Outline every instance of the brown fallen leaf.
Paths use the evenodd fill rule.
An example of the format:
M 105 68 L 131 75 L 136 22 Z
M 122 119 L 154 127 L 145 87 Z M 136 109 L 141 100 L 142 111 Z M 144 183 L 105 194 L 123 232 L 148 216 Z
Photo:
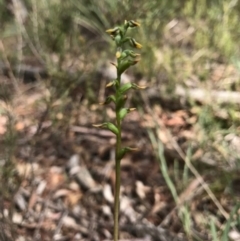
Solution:
M 62 169 L 57 167 L 51 167 L 50 171 L 47 175 L 47 189 L 50 190 L 54 190 L 60 186 L 65 182 L 65 178 L 66 179 Z

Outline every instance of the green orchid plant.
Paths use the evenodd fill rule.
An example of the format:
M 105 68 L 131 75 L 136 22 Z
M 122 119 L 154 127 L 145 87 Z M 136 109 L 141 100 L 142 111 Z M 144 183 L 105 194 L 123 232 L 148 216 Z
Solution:
M 136 108 L 125 108 L 125 103 L 127 99 L 127 92 L 131 89 L 137 90 L 140 89 L 145 89 L 145 86 L 139 86 L 133 83 L 129 83 L 121 84 L 121 75 L 129 68 L 134 65 L 138 63 L 140 59 L 140 54 L 134 52 L 131 48 L 141 49 L 142 45 L 140 44 L 133 38 L 126 36 L 127 30 L 133 28 L 141 26 L 138 22 L 131 20 L 129 21 L 125 21 L 123 25 L 110 29 L 106 31 L 112 38 L 115 42 L 117 49 L 116 53 L 117 63 L 112 63 L 116 68 L 116 78 L 105 86 L 108 87 L 113 87 L 115 91 L 113 95 L 108 96 L 102 104 L 108 104 L 112 102 L 115 104 L 116 119 L 115 123 L 107 122 L 100 124 L 93 125 L 96 127 L 108 129 L 116 135 L 115 165 L 115 170 L 116 178 L 114 200 L 114 241 L 117 241 L 119 237 L 119 206 L 120 184 L 120 164 L 121 160 L 127 152 L 137 150 L 136 148 L 126 147 L 122 147 L 121 137 L 122 129 L 122 122 L 126 115 L 130 112 L 134 111 Z

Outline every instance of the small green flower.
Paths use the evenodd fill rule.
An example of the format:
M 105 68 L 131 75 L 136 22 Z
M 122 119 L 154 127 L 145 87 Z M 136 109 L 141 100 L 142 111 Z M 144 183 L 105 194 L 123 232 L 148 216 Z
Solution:
M 125 59 L 123 58 L 129 57 L 136 58 L 140 56 L 140 54 L 133 52 L 135 51 L 130 50 L 126 49 L 128 50 L 125 50 L 122 52 L 120 57 L 122 58 L 120 59 Z
M 131 58 L 136 58 L 142 55 L 139 55 L 141 54 L 136 53 L 133 51 L 129 51 L 129 56 L 133 57 Z
M 129 27 L 133 27 L 131 28 L 135 27 L 139 27 L 140 25 L 141 24 L 133 20 L 129 20 L 131 21 L 128 21 Z
M 119 31 L 119 27 L 114 27 L 116 28 L 106 30 L 107 33 L 114 37 L 118 34 L 120 30 Z
M 147 88 L 147 86 L 140 86 L 134 83 L 132 84 L 132 88 L 138 90 L 142 90 Z
M 135 108 L 122 108 L 119 112 L 119 116 L 122 121 L 126 115 L 131 112 L 137 109 Z
M 130 59 L 126 59 L 126 60 L 121 61 L 118 67 L 117 66 L 118 71 L 118 75 L 120 75 L 131 66 L 132 66 L 138 63 L 139 61 L 139 59 L 133 59 L 135 60 Z
M 116 99 L 114 95 L 109 95 L 111 96 L 108 96 L 104 102 L 98 103 L 101 105 L 105 105 L 110 103 L 113 102 L 115 103 L 116 101 Z
M 116 85 L 117 81 L 118 80 L 114 80 L 110 82 L 106 85 L 106 87 L 110 87 Z
M 129 28 L 130 26 L 130 28 L 139 27 L 140 25 L 141 24 L 133 20 L 128 20 L 130 21 L 125 20 L 124 25 L 125 29 Z
M 116 135 L 120 134 L 119 133 L 119 130 L 118 129 L 114 124 L 109 122 L 104 122 L 106 123 L 99 124 L 95 124 L 92 126 L 99 128 L 107 129 L 114 133 Z
M 118 158 L 121 159 L 122 159 L 127 152 L 132 151 L 136 151 L 139 149 L 137 148 L 125 147 L 123 148 L 122 148 L 118 154 Z
M 134 39 L 135 38 L 130 38 L 130 40 L 129 40 L 131 45 L 136 48 L 141 49 L 142 47 L 143 46 Z

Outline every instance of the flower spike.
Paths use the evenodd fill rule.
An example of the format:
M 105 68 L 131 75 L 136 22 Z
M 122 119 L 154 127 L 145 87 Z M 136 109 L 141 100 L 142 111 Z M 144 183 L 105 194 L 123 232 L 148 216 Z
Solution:
M 107 96 L 105 100 L 99 104 L 103 105 L 110 104 L 115 107 L 115 122 L 105 122 L 101 124 L 96 124 L 93 126 L 100 128 L 107 129 L 116 135 L 115 163 L 115 174 L 116 180 L 115 184 L 114 205 L 114 235 L 113 240 L 118 241 L 119 233 L 119 205 L 120 183 L 120 163 L 125 154 L 131 151 L 136 151 L 136 148 L 126 147 L 122 147 L 122 142 L 121 138 L 122 132 L 122 123 L 125 117 L 131 112 L 136 110 L 136 108 L 127 108 L 125 107 L 127 99 L 127 92 L 132 89 L 133 90 L 145 89 L 145 86 L 138 86 L 137 84 L 129 82 L 125 83 L 121 81 L 123 73 L 132 66 L 136 64 L 140 61 L 140 54 L 139 54 L 132 50 L 132 48 L 141 49 L 142 45 L 133 38 L 126 34 L 129 29 L 140 26 L 140 23 L 133 20 L 125 20 L 123 24 L 111 29 L 106 30 L 106 31 L 114 41 L 116 46 L 116 53 L 115 51 L 116 63 L 112 62 L 110 63 L 116 67 L 116 77 L 110 82 L 105 87 L 113 87 L 114 94 Z

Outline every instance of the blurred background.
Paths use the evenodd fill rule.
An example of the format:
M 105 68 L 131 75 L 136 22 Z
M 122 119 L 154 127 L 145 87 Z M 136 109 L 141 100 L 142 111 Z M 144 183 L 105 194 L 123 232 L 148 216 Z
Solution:
M 115 178 L 114 169 L 114 136 L 107 131 L 94 128 L 92 124 L 115 120 L 113 107 L 99 105 L 112 90 L 105 85 L 115 78 L 115 69 L 109 62 L 115 62 L 115 44 L 105 31 L 121 24 L 126 20 L 136 20 L 142 27 L 129 30 L 129 34 L 144 46 L 140 51 L 141 61 L 124 73 L 122 81 L 148 86 L 146 90 L 129 92 L 127 106 L 136 107 L 137 111 L 128 115 L 123 125 L 123 145 L 138 147 L 138 151 L 128 154 L 122 161 L 122 172 L 120 234 L 122 240 L 199 240 L 240 240 L 240 92 L 240 56 L 239 41 L 240 4 L 238 0 L 190 0 L 170 1 L 150 0 L 146 1 L 114 0 L 71 0 L 67 1 L 53 0 L 0 0 L 0 180 L 0 240 L 111 240 L 113 228 L 113 198 Z

